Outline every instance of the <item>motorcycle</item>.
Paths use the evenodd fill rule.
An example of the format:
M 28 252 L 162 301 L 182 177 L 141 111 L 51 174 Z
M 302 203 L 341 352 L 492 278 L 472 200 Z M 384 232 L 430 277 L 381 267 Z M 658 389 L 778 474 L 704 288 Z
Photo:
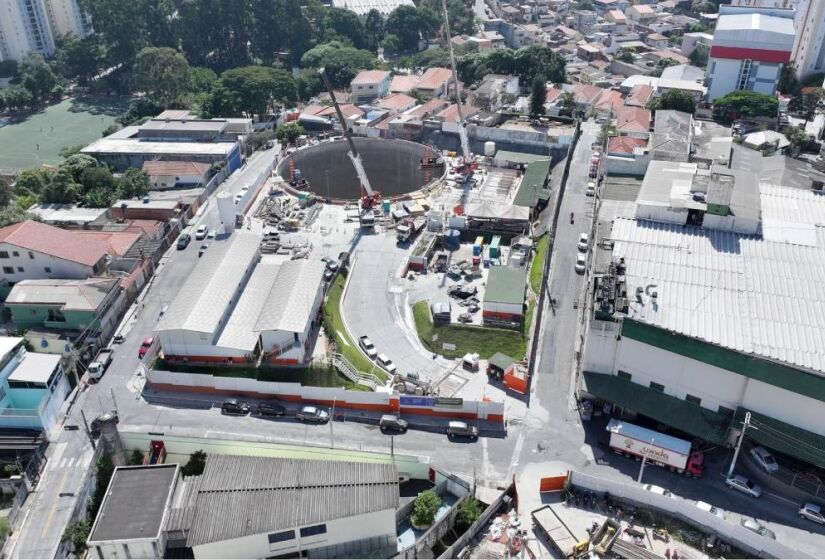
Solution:
M 573 224 L 574 222 L 574 214 L 575 213 L 571 212 L 570 217 L 570 223 Z

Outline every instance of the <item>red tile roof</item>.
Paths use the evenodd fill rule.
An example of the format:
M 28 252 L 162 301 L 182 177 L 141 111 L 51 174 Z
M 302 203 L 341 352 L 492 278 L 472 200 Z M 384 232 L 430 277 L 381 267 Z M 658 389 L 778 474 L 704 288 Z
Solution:
M 124 256 L 128 251 L 140 238 L 143 234 L 142 231 L 126 231 L 114 232 L 98 231 L 81 230 L 71 232 L 77 234 L 84 243 L 92 241 L 96 243 L 100 242 L 105 244 L 107 248 L 106 253 L 115 256 Z
M 394 92 L 406 93 L 413 90 L 416 86 L 418 82 L 418 76 L 402 75 L 397 75 L 392 78 L 390 85 L 390 91 L 396 93 Z
M 402 110 L 405 108 L 413 106 L 416 102 L 416 99 L 403 93 L 396 93 L 379 100 L 377 105 L 382 108 L 396 110 Z
M 447 81 L 451 80 L 452 76 L 451 70 L 444 68 L 435 67 L 431 68 L 428 68 L 420 78 L 416 87 L 418 89 L 433 90 L 441 87 Z
M 546 93 L 546 103 L 552 103 L 558 99 L 564 92 L 562 90 L 551 86 L 547 88 Z
M 594 108 L 612 111 L 618 111 L 624 102 L 624 99 L 619 91 L 613 90 L 606 90 L 601 93 L 593 104 Z
M 35 251 L 71 262 L 93 267 L 106 254 L 110 252 L 111 248 L 108 242 L 104 240 L 91 239 L 78 235 L 79 231 L 65 230 L 38 222 L 29 220 L 24 222 L 17 223 L 0 229 L 0 243 L 6 243 L 20 247 L 27 250 Z
M 588 84 L 579 83 L 574 86 L 572 90 L 576 103 L 585 104 L 593 103 L 604 90 L 601 88 Z
M 190 161 L 147 161 L 143 163 L 142 169 L 151 176 L 204 176 L 210 167 L 210 164 Z
M 381 70 L 365 70 L 358 73 L 352 81 L 351 84 L 374 84 L 382 82 L 385 78 L 389 76 L 389 72 Z
M 626 22 L 627 18 L 624 13 L 617 9 L 607 11 L 604 17 L 608 20 L 617 23 L 622 22 Z
M 646 84 L 638 84 L 631 89 L 629 94 L 625 101 L 625 105 L 631 106 L 646 107 L 654 92 L 653 88 Z
M 407 114 L 423 118 L 429 115 L 434 114 L 444 109 L 449 103 L 441 99 L 433 99 L 411 110 Z
M 447 122 L 458 122 L 458 107 L 456 104 L 452 104 L 435 115 L 436 117 L 442 119 Z M 478 108 L 467 105 L 462 105 L 462 114 L 465 119 L 480 112 Z
M 651 114 L 649 110 L 641 107 L 625 106 L 618 109 L 617 117 L 617 129 L 621 132 L 649 132 L 650 126 Z
M 645 148 L 648 144 L 648 140 L 644 139 L 627 136 L 615 136 L 608 139 L 607 154 L 623 154 L 632 155 L 634 148 Z

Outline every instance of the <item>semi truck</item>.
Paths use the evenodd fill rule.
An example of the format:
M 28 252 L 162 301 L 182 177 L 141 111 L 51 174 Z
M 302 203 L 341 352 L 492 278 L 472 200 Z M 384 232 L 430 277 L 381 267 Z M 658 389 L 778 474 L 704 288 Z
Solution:
M 93 361 L 89 364 L 87 369 L 89 374 L 89 378 L 97 382 L 103 375 L 106 369 L 112 361 L 113 349 L 109 348 L 103 348 L 98 352 Z
M 417 233 L 421 231 L 426 223 L 426 219 L 422 218 L 410 219 L 408 218 L 401 221 L 396 228 L 396 235 L 398 243 L 405 243 L 410 241 Z
M 691 477 L 700 477 L 704 469 L 704 455 L 702 451 L 695 450 L 690 442 L 614 418 L 610 420 L 606 429 L 610 434 L 609 446 L 615 452 L 638 460 L 645 459 L 647 463 L 668 468 L 672 471 Z

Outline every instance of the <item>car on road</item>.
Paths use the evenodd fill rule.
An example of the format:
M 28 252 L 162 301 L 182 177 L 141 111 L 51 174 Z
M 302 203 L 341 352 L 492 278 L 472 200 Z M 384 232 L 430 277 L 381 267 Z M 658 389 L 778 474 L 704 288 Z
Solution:
M 463 437 L 472 440 L 477 440 L 479 434 L 477 426 L 472 426 L 462 421 L 450 421 L 446 431 L 448 438 L 459 437 Z
M 313 406 L 304 406 L 296 415 L 297 420 L 308 423 L 326 423 L 329 419 L 329 414 L 326 410 Z
M 723 520 L 727 519 L 725 513 L 714 506 L 706 502 L 700 501 L 696 501 L 696 507 L 703 511 L 707 512 Z
M 586 188 L 586 196 L 590 197 L 595 195 L 596 184 L 592 181 L 589 181 Z
M 378 363 L 388 372 L 391 374 L 395 373 L 397 369 L 395 365 L 389 357 L 382 353 L 383 354 L 378 354 L 377 359 Z
M 801 506 L 798 513 L 801 518 L 807 519 L 825 526 L 825 515 L 823 515 L 821 506 L 808 502 Z
M 582 232 L 579 236 L 577 247 L 580 252 L 585 253 L 587 252 L 589 245 L 589 234 Z
M 154 342 L 154 337 L 150 336 L 144 339 L 139 349 L 138 354 L 141 360 L 148 352 Z
M 335 272 L 328 269 L 324 271 L 324 275 L 323 277 L 326 282 L 328 282 L 332 281 L 335 276 Z
M 359 345 L 367 356 L 372 359 L 375 359 L 377 356 L 377 351 L 374 345 L 371 341 L 366 335 L 362 335 L 359 339 Z
M 207 234 L 206 239 L 215 239 L 216 235 L 216 231 L 214 229 L 210 229 Z
M 245 415 L 250 412 L 250 408 L 249 404 L 234 398 L 231 398 L 224 401 L 221 406 L 221 410 L 222 414 L 233 415 Z
M 407 431 L 408 427 L 408 422 L 394 415 L 383 415 L 379 422 L 379 427 L 382 432 L 392 432 L 403 433 Z
M 671 497 L 672 493 L 668 490 L 656 485 L 650 484 L 644 485 L 644 489 L 652 493 L 667 497 Z
M 582 274 L 585 272 L 586 264 L 586 254 L 579 252 L 576 258 L 576 262 L 574 268 L 577 273 Z
M 197 228 L 195 237 L 197 240 L 201 240 L 205 238 L 206 238 L 207 234 L 208 234 L 209 230 L 208 226 L 204 225 L 202 225 Z
M 179 250 L 183 250 L 187 248 L 187 247 L 191 241 L 191 235 L 188 233 L 182 233 L 179 237 L 176 244 L 176 248 Z
M 740 521 L 741 526 L 762 536 L 775 540 L 776 536 L 774 532 L 762 524 L 754 518 L 748 517 L 742 517 Z
M 762 492 L 762 488 L 758 485 L 743 475 L 736 474 L 725 480 L 726 485 L 731 488 L 746 494 L 752 497 L 757 498 L 761 496 Z
M 198 256 L 200 257 L 208 250 L 209 246 L 208 242 L 204 244 L 202 244 L 199 249 Z
M 328 271 L 334 272 L 338 270 L 339 266 L 337 262 L 333 259 L 329 259 L 326 263 L 326 267 Z
M 274 401 L 262 401 L 257 406 L 257 414 L 263 416 L 284 416 L 286 412 L 286 408 L 278 402 Z
M 460 278 L 462 273 L 461 269 L 458 265 L 454 264 L 449 267 L 449 268 L 447 272 L 447 275 L 453 278 Z
M 765 471 L 770 474 L 777 472 L 779 469 L 779 465 L 771 453 L 761 446 L 757 446 L 750 450 L 750 454 L 754 461 Z
M 470 312 L 462 312 L 458 317 L 458 321 L 464 323 L 468 323 L 472 322 L 473 318 Z

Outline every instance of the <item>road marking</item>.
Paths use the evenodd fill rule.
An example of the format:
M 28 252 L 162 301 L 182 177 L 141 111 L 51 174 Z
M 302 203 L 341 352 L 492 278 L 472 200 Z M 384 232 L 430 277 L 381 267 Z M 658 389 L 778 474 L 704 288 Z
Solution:
M 487 478 L 488 480 L 488 469 L 489 465 L 488 456 L 488 439 L 485 437 L 481 439 L 482 449 L 482 467 L 481 472 L 482 486 L 486 486 Z
M 526 437 L 524 428 L 522 429 L 519 434 L 517 438 L 516 444 L 511 458 L 511 462 L 507 472 L 506 478 L 509 482 L 513 476 L 515 470 L 518 466 L 520 457 L 522 450 Z
M 351 346 L 347 341 L 345 336 L 338 330 L 336 330 L 336 333 L 340 341 L 346 346 Z
M 41 536 L 45 540 L 49 531 L 58 504 L 58 500 L 56 497 L 52 502 L 50 510 L 42 529 Z M 56 495 L 59 496 L 63 491 L 64 485 L 70 471 L 65 470 L 61 478 Z

